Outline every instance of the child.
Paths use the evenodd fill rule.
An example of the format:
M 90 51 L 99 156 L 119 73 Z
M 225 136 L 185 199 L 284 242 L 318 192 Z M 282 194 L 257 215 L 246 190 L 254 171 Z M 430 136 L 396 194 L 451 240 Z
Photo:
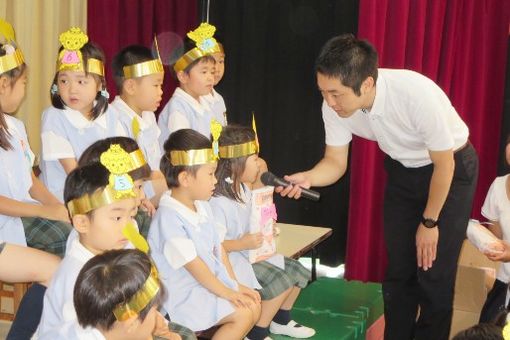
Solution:
M 213 116 L 210 108 L 203 96 L 210 94 L 213 88 L 215 73 L 215 60 L 211 53 L 218 51 L 218 46 L 213 36 L 216 27 L 203 23 L 196 30 L 188 33 L 188 37 L 193 41 L 187 41 L 185 45 L 186 53 L 176 61 L 173 68 L 179 83 L 173 95 L 161 112 L 158 120 L 158 124 L 162 132 L 159 139 L 161 146 L 166 141 L 171 133 L 180 129 L 190 128 L 199 132 L 209 138 L 211 133 L 210 126 Z
M 159 164 L 162 154 L 158 138 L 161 133 L 156 120 L 154 112 L 159 106 L 162 98 L 162 88 L 164 73 L 163 66 L 158 56 L 154 57 L 150 49 L 137 45 L 132 45 L 123 49 L 114 57 L 112 65 L 116 87 L 119 94 L 111 104 L 118 112 L 124 128 L 128 132 L 128 136 L 136 140 L 152 170 L 151 179 L 145 186 L 146 195 L 155 202 L 159 201 L 159 196 L 167 190 L 164 177 L 159 169 Z
M 490 187 L 482 207 L 482 215 L 492 223 L 488 225 L 489 230 L 496 236 L 504 241 L 510 241 L 510 205 L 510 198 L 507 193 L 510 186 L 510 175 L 507 174 L 496 178 Z M 497 277 L 491 290 L 488 295 L 480 316 L 480 322 L 489 322 L 506 307 L 508 284 L 510 281 L 510 263 L 502 262 L 498 270 Z M 510 135 L 507 139 L 505 151 L 506 164 L 510 166 Z M 489 258 L 495 261 L 501 261 L 502 254 L 487 254 Z
M 188 327 L 196 332 L 206 330 L 216 325 L 219 326 L 212 339 L 242 339 L 257 320 L 260 313 L 260 297 L 256 292 L 236 282 L 223 248 L 220 243 L 210 208 L 206 202 L 212 195 L 216 181 L 214 174 L 216 166 L 216 158 L 208 138 L 192 129 L 182 129 L 171 134 L 164 146 L 164 155 L 161 161 L 161 169 L 164 174 L 171 192 L 164 193 L 149 232 L 149 241 L 152 257 L 161 275 L 163 283 L 172 296 L 162 303 L 172 320 Z
M 101 50 L 95 45 L 89 42 L 87 35 L 78 28 L 72 28 L 62 34 L 59 39 L 62 44 L 57 61 L 56 73 L 50 90 L 52 105 L 43 112 L 41 129 L 42 149 L 41 174 L 43 181 L 49 189 L 58 199 L 63 200 L 63 194 L 64 182 L 67 174 L 77 166 L 77 160 L 85 149 L 96 140 L 111 136 L 127 135 L 118 120 L 116 112 L 108 109 L 108 96 L 104 74 L 104 56 Z
M 164 318 L 156 311 L 166 293 L 161 283 L 157 271 L 146 254 L 138 250 L 130 250 L 112 250 L 96 256 L 89 260 L 83 267 L 77 277 L 73 293 L 77 316 L 77 321 L 67 323 L 44 335 L 41 339 L 138 339 L 143 340 L 152 339 L 152 335 L 168 335 L 156 333 L 162 328 L 168 332 L 164 325 Z M 171 339 L 179 339 L 177 335 L 172 335 Z
M 2 31 L 6 25 L 12 29 L 8 23 L 2 22 L 1 34 L 7 39 L 4 45 L 0 44 L 0 167 L 2 175 L 0 181 L 0 241 L 21 245 L 27 245 L 62 256 L 65 250 L 65 241 L 71 229 L 66 209 L 46 188 L 34 174 L 32 170 L 34 155 L 31 150 L 23 123 L 12 116 L 19 106 L 25 94 L 25 88 L 27 80 L 27 69 L 21 50 L 16 46 L 13 30 L 11 37 L 9 32 Z
M 212 112 L 212 116 L 219 122 L 220 122 L 222 126 L 226 126 L 228 122 L 227 120 L 226 107 L 223 97 L 213 88 L 211 92 L 203 97 L 207 102 Z M 211 54 L 215 60 L 215 64 L 214 87 L 220 82 L 223 77 L 225 68 L 225 54 L 223 46 L 221 43 L 217 42 L 217 50 Z
M 152 215 L 155 213 L 155 207 L 145 198 L 145 194 L 142 188 L 144 181 L 149 179 L 151 174 L 151 168 L 146 162 L 143 154 L 134 140 L 128 137 L 110 137 L 94 143 L 85 150 L 78 161 L 78 166 L 82 166 L 100 161 L 101 154 L 109 149 L 113 145 L 117 144 L 131 156 L 129 157 L 135 161 L 135 169 L 128 173 L 132 178 L 134 182 L 134 191 L 136 194 L 136 202 L 138 209 L 136 216 L 133 218 L 136 220 L 140 233 L 145 237 L 147 237 Z M 75 234 L 74 229 L 70 234 Z
M 287 258 L 282 259 L 280 254 L 271 261 L 258 262 L 251 265 L 248 260 L 247 250 L 259 248 L 262 243 L 262 234 L 250 234 L 249 226 L 250 216 L 250 191 L 244 183 L 252 183 L 258 176 L 259 171 L 258 160 L 258 145 L 255 132 L 251 128 L 235 126 L 227 126 L 223 130 L 219 139 L 219 152 L 220 158 L 216 172 L 218 180 L 214 196 L 210 202 L 216 220 L 227 228 L 223 245 L 229 254 L 235 272 L 240 282 L 255 288 L 261 287 L 262 308 L 261 317 L 248 336 L 249 339 L 264 339 L 269 333 L 282 334 L 298 338 L 307 338 L 316 334 L 313 329 L 300 325 L 291 319 L 290 311 L 302 288 L 306 286 L 310 277 L 310 272 L 301 265 L 298 261 Z M 277 266 L 271 263 L 281 262 Z

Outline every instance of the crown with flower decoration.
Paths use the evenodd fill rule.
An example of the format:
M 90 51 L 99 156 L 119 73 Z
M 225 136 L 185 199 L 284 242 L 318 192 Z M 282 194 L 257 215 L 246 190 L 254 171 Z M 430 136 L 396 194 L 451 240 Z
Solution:
M 56 68 L 56 72 L 69 70 L 72 71 L 82 71 L 96 74 L 100 76 L 104 76 L 104 65 L 102 61 L 94 58 L 88 58 L 86 68 L 84 64 L 82 53 L 80 50 L 89 40 L 88 36 L 78 27 L 72 27 L 67 31 L 60 34 L 59 40 L 63 47 L 58 56 Z
M 173 68 L 177 72 L 184 70 L 189 65 L 196 60 L 210 54 L 221 52 L 223 49 L 213 36 L 216 30 L 215 26 L 208 23 L 201 23 L 200 26 L 193 31 L 188 32 L 187 36 L 196 43 L 196 47 L 187 52 L 177 60 Z
M 0 57 L 0 74 L 2 74 L 20 66 L 24 63 L 24 57 L 21 51 L 18 47 L 15 38 L 15 32 L 11 24 L 1 19 L 0 20 L 0 34 L 4 37 L 5 41 L 2 47 L 6 54 Z

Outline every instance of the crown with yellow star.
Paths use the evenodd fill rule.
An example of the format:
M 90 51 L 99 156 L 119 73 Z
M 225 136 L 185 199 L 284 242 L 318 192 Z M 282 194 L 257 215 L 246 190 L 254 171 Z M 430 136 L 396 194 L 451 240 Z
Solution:
M 207 55 L 223 51 L 222 46 L 218 43 L 214 37 L 214 34 L 216 30 L 215 26 L 208 23 L 201 23 L 200 26 L 193 31 L 188 32 L 187 35 L 190 39 L 196 43 L 196 47 L 187 52 L 177 60 L 173 68 L 175 72 L 183 71 L 194 61 Z
M 87 64 L 85 67 L 81 49 L 89 40 L 88 36 L 78 27 L 73 27 L 59 35 L 59 40 L 62 45 L 62 49 L 59 53 L 56 65 L 56 71 L 82 71 L 99 75 L 104 77 L 104 65 L 101 60 L 94 58 L 87 58 Z
M 252 128 L 255 133 L 255 137 L 253 140 L 243 143 L 230 145 L 220 146 L 219 149 L 219 158 L 227 159 L 232 158 L 237 158 L 259 153 L 259 146 L 256 127 L 255 118 L 252 114 Z
M 0 57 L 0 74 L 2 74 L 18 67 L 24 64 L 24 57 L 21 51 L 18 47 L 15 38 L 15 32 L 11 24 L 1 19 L 0 20 L 0 35 L 2 35 L 5 41 L 2 47 L 6 54 Z

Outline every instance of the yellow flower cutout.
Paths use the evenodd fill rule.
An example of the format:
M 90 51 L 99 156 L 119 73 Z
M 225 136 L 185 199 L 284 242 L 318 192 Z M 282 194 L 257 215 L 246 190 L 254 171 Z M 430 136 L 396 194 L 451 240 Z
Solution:
M 196 47 L 205 52 L 212 52 L 214 48 L 217 44 L 217 42 L 213 36 L 216 30 L 215 26 L 211 25 L 208 23 L 201 23 L 200 26 L 193 31 L 188 32 L 187 36 L 196 43 Z
M 222 131 L 222 126 L 217 120 L 213 119 L 212 118 L 210 127 L 211 129 L 211 133 L 213 141 L 212 145 L 214 154 L 218 159 L 219 149 L 218 140 Z
M 59 40 L 63 47 L 67 50 L 78 50 L 82 48 L 88 41 L 88 36 L 78 27 L 71 27 L 68 31 L 64 32 L 59 36 Z
M 61 71 L 66 70 L 76 71 L 83 70 L 83 59 L 82 54 L 80 50 L 88 41 L 88 36 L 77 27 L 72 27 L 67 31 L 59 35 L 59 40 L 64 48 L 60 52 L 58 58 L 57 67 L 57 71 Z
M 112 144 L 109 149 L 101 154 L 100 159 L 101 164 L 107 168 L 110 173 L 109 180 L 109 186 L 114 189 L 116 199 L 135 197 L 136 195 L 133 190 L 134 184 L 133 180 L 128 173 L 129 171 L 133 170 L 133 166 L 132 161 L 128 153 L 118 144 Z
M 6 42 L 7 43 L 14 42 L 15 40 L 15 33 L 13 28 L 11 24 L 1 19 L 0 20 L 0 34 L 5 38 Z

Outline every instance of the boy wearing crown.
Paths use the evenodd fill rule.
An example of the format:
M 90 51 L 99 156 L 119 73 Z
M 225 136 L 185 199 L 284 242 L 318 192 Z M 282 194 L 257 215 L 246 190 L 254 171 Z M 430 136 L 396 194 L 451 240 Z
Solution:
M 113 59 L 112 66 L 116 87 L 119 94 L 111 104 L 118 112 L 122 124 L 130 137 L 136 140 L 146 159 L 151 169 L 151 181 L 146 183 L 144 190 L 147 197 L 155 203 L 159 200 L 159 195 L 167 189 L 162 173 L 159 169 L 159 165 L 162 154 L 158 139 L 161 133 L 156 120 L 154 112 L 159 106 L 162 98 L 162 87 L 164 75 L 163 65 L 158 52 L 156 58 L 148 47 L 137 45 L 131 45 L 121 50 Z M 142 206 L 146 207 L 149 212 L 154 212 L 149 202 L 142 202 Z
M 190 40 L 185 43 L 185 52 L 176 62 L 173 67 L 179 85 L 171 98 L 160 113 L 158 124 L 162 132 L 159 139 L 161 147 L 172 132 L 182 129 L 189 128 L 197 131 L 209 138 L 211 133 L 210 128 L 211 121 L 214 117 L 208 102 L 203 96 L 210 94 L 215 83 L 215 60 L 211 53 L 219 52 L 219 46 L 214 37 L 215 27 L 203 22 L 196 30 L 188 33 Z
M 129 174 L 135 166 L 128 153 L 118 145 L 112 145 L 109 150 L 101 154 L 100 162 L 77 168 L 71 172 L 66 180 L 64 192 L 64 199 L 74 226 L 79 235 L 71 244 L 45 295 L 43 311 L 38 333 L 40 337 L 58 327 L 64 322 L 76 320 L 76 314 L 73 299 L 73 289 L 79 272 L 85 263 L 93 257 L 108 250 L 128 248 L 135 246 L 139 249 L 148 252 L 148 246 L 144 239 L 138 233 L 132 223 L 132 218 L 136 213 L 137 208 L 133 188 L 133 181 Z

